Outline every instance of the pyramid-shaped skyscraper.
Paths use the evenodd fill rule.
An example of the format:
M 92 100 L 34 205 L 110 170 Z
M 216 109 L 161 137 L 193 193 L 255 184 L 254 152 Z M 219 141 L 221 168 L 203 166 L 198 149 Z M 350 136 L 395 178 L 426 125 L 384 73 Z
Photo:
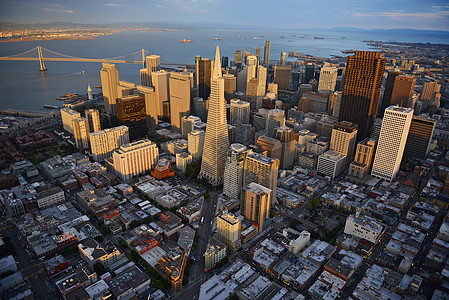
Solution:
M 212 185 L 217 186 L 223 183 L 223 178 L 227 152 L 229 147 L 228 128 L 226 114 L 226 101 L 224 95 L 224 79 L 222 75 L 219 48 L 217 45 L 212 79 L 207 122 L 203 151 L 201 170 L 198 179 L 204 178 Z

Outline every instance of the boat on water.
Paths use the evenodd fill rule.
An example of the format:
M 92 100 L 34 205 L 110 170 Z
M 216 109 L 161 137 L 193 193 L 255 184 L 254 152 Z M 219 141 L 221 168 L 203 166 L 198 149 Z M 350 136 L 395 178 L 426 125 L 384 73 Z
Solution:
M 95 88 L 100 88 L 101 90 L 102 86 L 92 86 Z
M 86 71 L 84 70 L 83 69 L 81 73 L 83 74 L 86 74 Z
M 242 38 L 242 36 L 238 36 L 238 38 Z
M 352 54 L 356 52 L 356 51 L 352 49 L 349 49 L 341 51 L 342 53 L 347 54 Z
M 193 40 L 189 39 L 182 39 L 181 38 L 180 43 L 190 43 L 195 42 Z
M 286 40 L 286 42 L 292 42 L 292 40 Z
M 341 37 L 341 39 L 346 39 L 346 37 Z
M 48 109 L 59 109 L 59 106 L 52 105 L 46 104 L 43 106 L 43 108 Z
M 222 38 L 216 38 L 218 37 L 214 38 L 215 41 L 222 40 Z
M 260 39 L 260 37 L 253 37 L 254 40 L 256 40 Z
M 325 39 L 322 37 L 314 37 L 314 39 Z
M 264 35 L 259 35 L 259 37 L 264 37 Z
M 284 38 L 284 35 L 280 35 L 279 38 L 282 39 Z

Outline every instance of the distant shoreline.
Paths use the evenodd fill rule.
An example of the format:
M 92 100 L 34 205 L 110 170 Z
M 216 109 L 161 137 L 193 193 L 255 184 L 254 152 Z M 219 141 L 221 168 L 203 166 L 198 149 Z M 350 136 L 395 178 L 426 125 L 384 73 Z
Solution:
M 46 36 L 42 37 L 26 36 L 18 37 L 14 38 L 0 39 L 0 42 L 4 43 L 7 42 L 35 41 L 61 40 L 93 40 L 101 36 L 116 34 L 127 31 L 152 31 L 156 32 L 165 31 L 189 31 L 193 29 L 180 29 L 158 28 L 127 28 L 125 29 L 118 29 L 120 30 L 115 29 L 111 31 L 103 32 L 99 32 L 93 35 L 89 35 L 69 36 L 66 37 L 62 36 Z
M 75 36 L 73 37 L 21 37 L 3 40 L 4 39 L 0 40 L 0 42 L 12 42 L 31 41 L 37 41 L 56 40 L 92 40 L 97 38 L 90 36 Z

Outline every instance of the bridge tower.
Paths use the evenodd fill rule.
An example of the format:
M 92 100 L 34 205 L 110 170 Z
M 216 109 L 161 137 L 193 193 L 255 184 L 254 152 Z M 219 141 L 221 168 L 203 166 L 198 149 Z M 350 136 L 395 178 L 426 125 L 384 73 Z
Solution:
M 145 54 L 145 49 L 142 49 L 142 60 L 143 68 L 145 68 L 145 61 L 146 63 Z
M 37 46 L 37 50 L 39 58 L 40 64 L 40 71 L 45 71 L 48 69 L 45 67 L 42 51 L 41 46 Z

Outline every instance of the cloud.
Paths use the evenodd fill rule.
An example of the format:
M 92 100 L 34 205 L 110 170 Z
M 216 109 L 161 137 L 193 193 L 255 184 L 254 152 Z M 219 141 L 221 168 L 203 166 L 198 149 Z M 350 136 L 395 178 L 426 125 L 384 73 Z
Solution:
M 442 11 L 440 12 L 428 12 L 416 13 L 396 12 L 381 12 L 376 15 L 383 17 L 385 17 L 398 20 L 399 19 L 408 18 L 412 18 L 433 19 L 441 19 L 445 18 L 449 16 L 449 11 Z
M 76 12 L 73 10 L 67 10 L 59 9 L 45 8 L 41 8 L 41 10 L 46 11 L 59 12 L 70 13 L 72 14 Z
M 408 19 L 412 18 L 431 19 L 443 19 L 449 17 L 449 10 L 441 10 L 437 11 L 433 10 L 426 12 L 421 12 L 415 13 L 407 12 L 404 10 L 398 10 L 393 12 L 378 12 L 370 13 L 352 12 L 348 11 L 347 13 L 352 16 L 357 18 L 372 17 L 383 17 L 396 20 Z

